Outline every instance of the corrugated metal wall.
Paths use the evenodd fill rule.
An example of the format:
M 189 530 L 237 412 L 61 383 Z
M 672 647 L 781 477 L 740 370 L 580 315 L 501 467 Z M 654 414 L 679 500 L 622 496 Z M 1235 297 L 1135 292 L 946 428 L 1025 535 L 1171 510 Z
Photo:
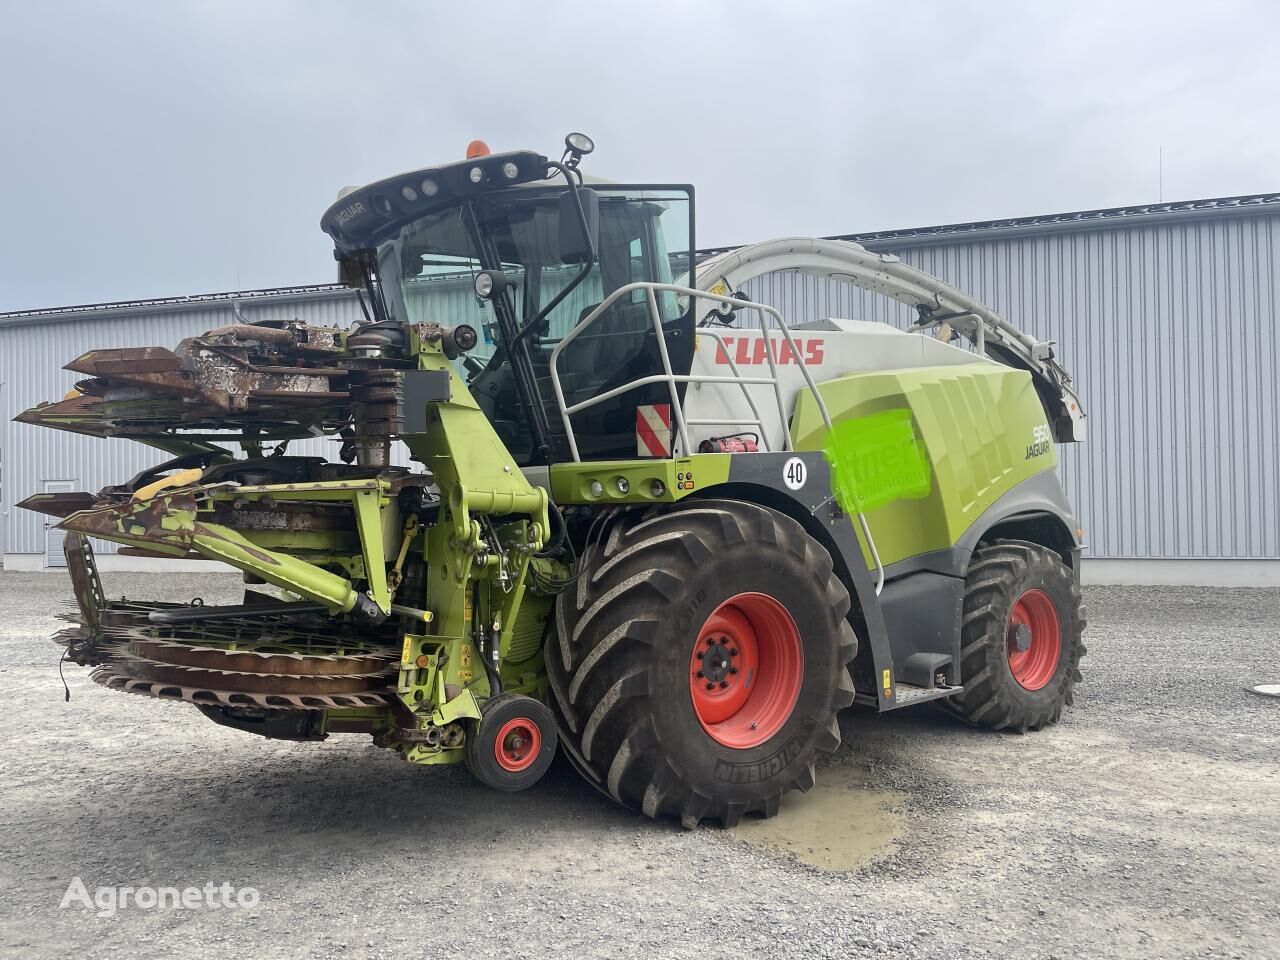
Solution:
M 1116 558 L 1280 558 L 1280 388 L 1277 383 L 1280 265 L 1280 216 L 1257 214 L 1055 233 L 885 249 L 990 304 L 1020 327 L 1041 338 L 1058 340 L 1059 355 L 1073 375 L 1090 411 L 1088 443 L 1061 447 L 1064 482 L 1077 507 L 1093 556 Z M 7 422 L 15 413 L 41 400 L 59 398 L 78 378 L 58 366 L 92 347 L 164 344 L 233 320 L 230 304 L 186 305 L 164 313 L 79 315 L 76 319 L 0 327 L 0 410 L 3 414 L 4 552 L 43 553 L 42 518 L 13 508 L 13 503 L 53 480 L 75 480 L 79 489 L 95 490 L 161 459 L 142 445 L 94 440 Z M 753 299 L 776 305 L 791 322 L 831 316 L 906 324 L 913 318 L 905 308 L 843 284 L 783 273 L 757 281 L 747 292 Z M 249 318 L 298 316 L 314 323 L 350 324 L 361 315 L 357 303 L 345 292 L 247 302 L 241 307 Z M 437 293 L 470 317 L 477 304 L 461 286 Z
M 1058 342 L 1058 354 L 1074 378 L 1089 412 L 1087 443 L 1060 446 L 1063 480 L 1085 529 L 1092 556 L 1111 558 L 1280 558 L 1280 393 L 1276 367 L 1280 356 L 1280 215 L 1250 215 L 912 247 L 876 246 L 986 302 L 1026 332 Z M 790 323 L 820 317 L 879 320 L 905 327 L 915 316 L 900 304 L 839 283 L 793 274 L 778 274 L 755 281 L 746 292 L 754 299 L 778 306 Z

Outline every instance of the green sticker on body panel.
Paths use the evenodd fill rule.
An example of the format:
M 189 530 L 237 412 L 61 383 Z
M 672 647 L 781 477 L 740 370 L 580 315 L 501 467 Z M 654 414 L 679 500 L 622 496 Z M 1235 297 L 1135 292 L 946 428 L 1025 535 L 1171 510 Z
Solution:
M 841 507 L 851 513 L 864 513 L 900 499 L 927 497 L 931 490 L 931 476 L 927 456 L 917 436 L 910 408 L 898 408 L 836 423 L 827 435 L 824 453 L 832 468 L 833 493 Z

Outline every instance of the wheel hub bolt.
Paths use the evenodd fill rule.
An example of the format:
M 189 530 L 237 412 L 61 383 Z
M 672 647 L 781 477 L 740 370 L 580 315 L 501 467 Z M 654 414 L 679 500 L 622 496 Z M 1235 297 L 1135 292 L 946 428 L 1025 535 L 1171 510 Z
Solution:
M 735 667 L 731 667 L 729 671 L 731 675 L 735 675 L 739 673 L 739 668 Z
M 714 689 L 715 685 L 713 682 L 708 681 L 706 684 L 706 690 L 710 690 Z
M 719 687 L 720 686 L 723 690 L 723 688 L 727 688 L 729 684 L 728 683 L 727 681 L 720 681 Z
M 733 648 L 729 651 L 731 657 L 736 657 L 739 653 L 738 649 Z
M 1012 640 L 1015 647 L 1019 652 L 1025 652 L 1030 648 L 1032 639 L 1032 631 L 1029 625 L 1020 623 L 1014 626 L 1012 630 Z
M 704 677 L 704 671 L 700 670 L 696 673 L 696 677 L 700 678 Z
M 703 659 L 705 656 L 705 651 L 697 651 L 696 655 L 698 659 Z

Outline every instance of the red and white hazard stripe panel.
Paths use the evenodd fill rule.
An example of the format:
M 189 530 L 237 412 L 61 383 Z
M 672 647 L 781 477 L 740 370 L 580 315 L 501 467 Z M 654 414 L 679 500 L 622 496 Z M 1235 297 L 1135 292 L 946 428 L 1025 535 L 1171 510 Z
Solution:
M 671 404 L 654 404 L 652 405 L 638 405 L 636 409 L 636 425 L 637 457 L 669 458 L 672 454 Z

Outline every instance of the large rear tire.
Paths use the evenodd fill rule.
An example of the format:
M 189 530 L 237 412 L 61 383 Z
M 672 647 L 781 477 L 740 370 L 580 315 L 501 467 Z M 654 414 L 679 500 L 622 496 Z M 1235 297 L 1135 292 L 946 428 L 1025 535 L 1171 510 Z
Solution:
M 1080 591 L 1072 574 L 1056 552 L 1038 544 L 1018 541 L 999 541 L 980 547 L 973 555 L 966 581 L 962 643 L 962 695 L 944 702 L 944 706 L 968 722 L 993 729 L 1036 730 L 1059 720 L 1064 709 L 1074 702 L 1074 686 L 1081 678 L 1079 663 L 1086 650 L 1081 638 L 1086 622 Z
M 733 827 L 746 812 L 774 816 L 785 792 L 814 785 L 814 759 L 840 745 L 836 712 L 852 703 L 854 692 L 848 669 L 858 645 L 847 619 L 851 599 L 833 571 L 830 555 L 791 518 L 749 503 L 709 500 L 692 502 L 644 519 L 619 521 L 601 544 L 584 553 L 579 581 L 558 597 L 556 627 L 545 648 L 552 697 L 566 755 L 590 782 L 623 804 L 653 817 L 674 816 L 690 829 L 706 817 Z

